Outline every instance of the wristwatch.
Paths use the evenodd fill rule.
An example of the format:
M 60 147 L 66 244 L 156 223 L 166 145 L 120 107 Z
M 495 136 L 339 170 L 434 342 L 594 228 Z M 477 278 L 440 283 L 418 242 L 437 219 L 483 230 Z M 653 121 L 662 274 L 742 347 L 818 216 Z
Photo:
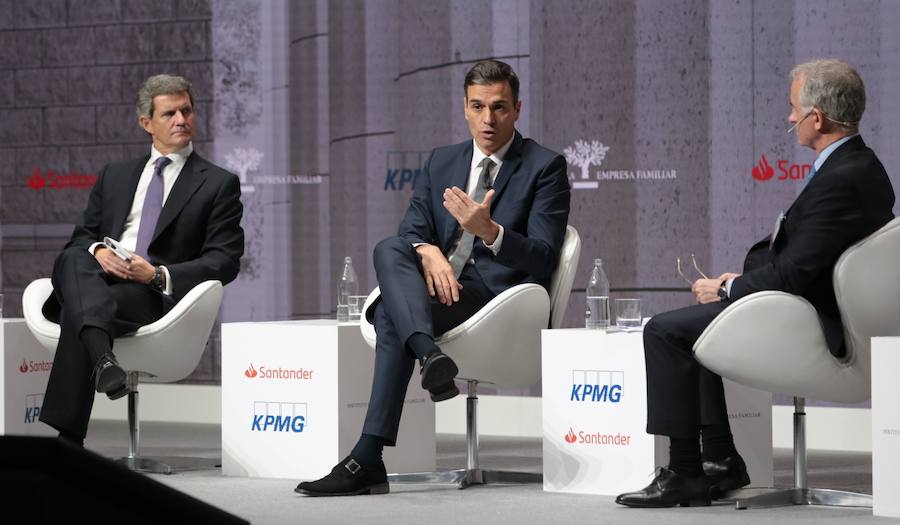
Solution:
M 724 301 L 728 300 L 728 292 L 726 284 L 728 280 L 723 280 L 720 285 L 719 290 L 718 288 L 717 294 L 720 300 L 720 301 Z
M 155 271 L 153 276 L 148 284 L 151 288 L 157 291 L 161 292 L 164 290 L 165 282 L 165 277 L 161 266 L 156 266 Z

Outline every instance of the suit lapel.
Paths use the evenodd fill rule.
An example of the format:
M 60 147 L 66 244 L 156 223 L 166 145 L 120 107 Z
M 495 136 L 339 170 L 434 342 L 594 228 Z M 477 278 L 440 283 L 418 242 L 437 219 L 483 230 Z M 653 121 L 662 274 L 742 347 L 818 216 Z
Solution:
M 192 195 L 196 192 L 206 179 L 206 173 L 207 167 L 205 161 L 196 155 L 196 153 L 192 153 L 179 174 L 168 196 L 162 209 L 156 226 L 151 244 L 168 226 L 178 215 L 187 203 Z
M 134 164 L 131 168 L 121 175 L 112 174 L 110 175 L 123 177 L 121 193 L 124 197 L 115 199 L 116 203 L 113 213 L 113 221 L 112 219 L 113 230 L 110 235 L 119 240 L 124 230 L 125 222 L 132 207 L 138 183 L 144 168 L 149 160 L 150 156 L 146 155 Z
M 519 133 L 515 132 L 514 140 L 504 157 L 500 170 L 495 180 L 493 185 L 495 193 L 491 205 L 491 211 L 495 210 L 496 204 L 514 173 L 518 170 L 522 160 L 521 154 L 523 139 Z
M 450 171 L 449 176 L 445 184 L 440 187 L 436 188 L 442 196 L 444 189 L 454 186 L 458 187 L 465 191 L 471 166 L 473 151 L 473 145 L 472 141 L 468 141 L 455 160 Z M 442 214 L 445 218 L 443 229 L 443 234 L 440 238 L 442 242 L 443 251 L 447 249 L 459 225 L 450 213 L 441 207 Z

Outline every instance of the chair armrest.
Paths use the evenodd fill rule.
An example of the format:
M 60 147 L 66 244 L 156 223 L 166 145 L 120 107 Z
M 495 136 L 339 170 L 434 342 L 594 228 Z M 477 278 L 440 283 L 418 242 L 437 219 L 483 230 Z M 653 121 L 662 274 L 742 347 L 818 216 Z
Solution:
M 826 400 L 850 402 L 868 398 L 868 392 L 862 392 L 868 384 L 868 372 L 841 363 L 830 354 L 815 308 L 805 298 L 777 291 L 765 291 L 752 294 L 738 300 L 723 311 L 704 331 L 694 345 L 694 355 L 703 366 L 722 376 L 752 387 L 795 396 Z

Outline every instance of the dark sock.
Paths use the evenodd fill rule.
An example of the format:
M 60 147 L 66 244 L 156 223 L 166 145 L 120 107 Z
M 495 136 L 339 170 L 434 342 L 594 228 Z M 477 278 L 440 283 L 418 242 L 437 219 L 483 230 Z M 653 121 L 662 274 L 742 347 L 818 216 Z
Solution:
M 389 442 L 382 437 L 366 434 L 362 434 L 359 440 L 352 450 L 351 455 L 362 465 L 368 467 L 377 467 L 382 461 L 382 454 L 384 446 Z
M 406 343 L 407 348 L 420 360 L 424 360 L 427 355 L 433 352 L 441 350 L 436 345 L 432 336 L 420 332 L 416 332 L 410 336 Z
M 723 424 L 705 425 L 701 425 L 702 459 L 706 461 L 718 461 L 738 454 L 737 453 L 728 422 Z
M 63 440 L 70 443 L 80 447 L 84 447 L 84 436 L 77 435 L 64 431 L 60 431 L 57 439 Z
M 695 438 L 683 439 L 685 438 L 670 438 L 670 451 L 669 469 L 682 476 L 689 477 L 695 477 L 703 475 L 701 460 L 701 452 L 699 440 Z
M 106 354 L 111 351 L 111 338 L 107 332 L 100 328 L 92 326 L 84 326 L 80 335 L 80 339 L 85 346 L 94 365 Z

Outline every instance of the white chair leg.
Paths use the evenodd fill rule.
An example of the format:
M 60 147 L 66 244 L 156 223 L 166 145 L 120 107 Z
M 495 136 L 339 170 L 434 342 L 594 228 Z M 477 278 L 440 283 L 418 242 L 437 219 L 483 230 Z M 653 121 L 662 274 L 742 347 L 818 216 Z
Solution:
M 403 474 L 391 474 L 387 477 L 390 483 L 445 484 L 455 484 L 461 490 L 473 485 L 513 483 L 537 483 L 542 482 L 542 474 L 521 472 L 484 470 L 479 467 L 479 442 L 477 428 L 477 381 L 471 380 L 468 383 L 468 394 L 466 404 L 467 411 L 466 415 L 467 429 L 466 435 L 467 455 L 466 468 L 448 471 L 426 472 Z
M 138 403 L 139 399 L 138 384 L 138 372 L 128 372 L 127 385 L 130 390 L 128 398 L 129 453 L 127 457 L 119 458 L 117 462 L 136 472 L 163 474 L 196 470 L 210 470 L 221 466 L 221 460 L 217 458 L 201 458 L 166 456 L 145 457 L 140 455 L 139 448 L 139 442 L 140 424 L 138 414 Z
M 794 397 L 795 408 L 793 424 L 794 428 L 794 488 L 769 491 L 758 495 L 742 498 L 736 492 L 735 508 L 739 510 L 780 506 L 799 505 L 841 506 L 846 507 L 872 507 L 872 495 L 828 489 L 809 488 L 807 476 L 807 459 L 805 413 L 805 399 L 800 397 Z

